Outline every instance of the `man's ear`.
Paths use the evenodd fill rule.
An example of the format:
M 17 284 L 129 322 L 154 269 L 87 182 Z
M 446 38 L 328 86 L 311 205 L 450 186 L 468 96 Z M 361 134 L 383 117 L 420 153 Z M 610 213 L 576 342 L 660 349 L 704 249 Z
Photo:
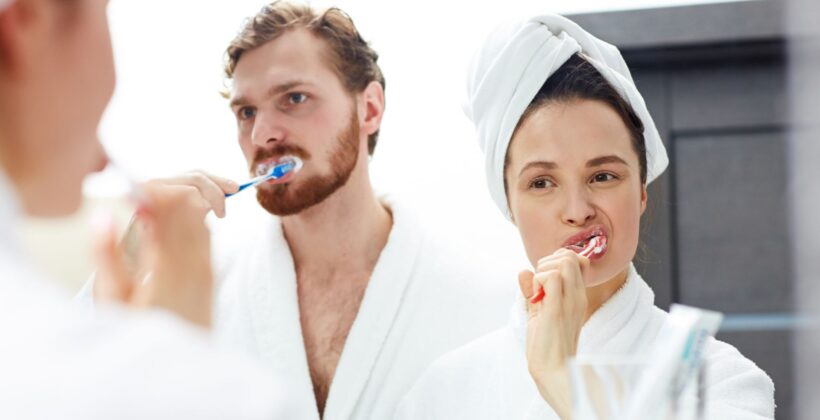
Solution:
M 360 122 L 360 132 L 369 136 L 377 132 L 380 128 L 381 123 L 385 106 L 384 90 L 381 84 L 376 81 L 371 81 L 360 95 L 361 100 L 360 104 L 362 109 L 359 110 Z
M 48 44 L 51 40 L 55 26 L 59 5 L 47 0 L 16 0 L 0 13 L 0 64 L 4 71 L 14 74 L 24 73 L 29 62 L 28 58 L 40 52 L 42 47 Z

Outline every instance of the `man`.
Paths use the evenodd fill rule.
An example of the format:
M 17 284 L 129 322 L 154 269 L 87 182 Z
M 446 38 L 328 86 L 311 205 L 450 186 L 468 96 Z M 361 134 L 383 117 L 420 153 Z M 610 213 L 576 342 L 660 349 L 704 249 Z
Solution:
M 258 167 L 285 156 L 297 156 L 305 166 L 285 183 L 261 185 L 256 192 L 259 206 L 231 208 L 231 216 L 213 225 L 217 277 L 221 283 L 217 298 L 216 331 L 228 342 L 261 357 L 291 382 L 290 390 L 305 419 L 391 419 L 397 403 L 427 365 L 439 355 L 503 323 L 509 305 L 499 290 L 508 290 L 511 302 L 514 283 L 450 250 L 416 220 L 410 207 L 398 200 L 378 196 L 371 185 L 367 162 L 375 150 L 385 105 L 384 80 L 374 51 L 364 42 L 349 17 L 336 8 L 319 13 L 307 6 L 275 1 L 248 21 L 228 49 L 226 72 L 229 80 L 228 99 L 237 121 L 239 144 L 253 175 Z M 200 172 L 161 182 L 196 186 L 219 216 L 226 215 L 224 194 L 235 192 L 236 185 Z
M 119 279 L 121 283 L 101 283 L 102 294 L 116 298 L 139 311 L 127 311 L 122 307 L 100 306 L 96 320 L 87 321 L 62 291 L 42 275 L 21 250 L 15 226 L 22 213 L 40 217 L 62 216 L 74 212 L 80 204 L 82 181 L 87 174 L 105 167 L 107 159 L 96 136 L 99 119 L 113 92 L 115 79 L 105 0 L 0 0 L 0 338 L 0 419 L 172 419 L 187 418 L 210 419 L 238 418 L 249 419 L 294 418 L 288 410 L 287 389 L 272 382 L 255 363 L 216 349 L 207 336 L 211 306 L 211 279 L 208 231 L 202 222 L 208 207 L 193 187 L 145 188 L 139 217 L 149 229 L 144 244 L 153 278 L 150 286 L 127 286 L 111 225 L 103 221 L 98 249 L 102 279 Z

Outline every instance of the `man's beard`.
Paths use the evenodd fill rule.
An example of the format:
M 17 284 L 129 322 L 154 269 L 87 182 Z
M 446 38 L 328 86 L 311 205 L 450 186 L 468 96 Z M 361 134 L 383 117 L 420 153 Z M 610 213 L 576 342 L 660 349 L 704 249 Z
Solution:
M 359 151 L 359 134 L 358 119 L 354 108 L 351 113 L 351 118 L 347 127 L 341 131 L 338 137 L 337 146 L 330 154 L 331 171 L 330 175 L 315 175 L 309 178 L 299 178 L 298 173 L 294 180 L 284 184 L 270 185 L 263 184 L 257 191 L 257 199 L 262 207 L 272 214 L 279 216 L 287 216 L 299 213 L 323 201 L 346 184 L 357 163 Z M 280 156 L 287 154 L 293 155 L 305 159 L 310 157 L 303 149 L 293 146 L 285 146 L 273 149 L 272 154 Z M 258 162 L 265 157 L 257 156 L 253 161 Z

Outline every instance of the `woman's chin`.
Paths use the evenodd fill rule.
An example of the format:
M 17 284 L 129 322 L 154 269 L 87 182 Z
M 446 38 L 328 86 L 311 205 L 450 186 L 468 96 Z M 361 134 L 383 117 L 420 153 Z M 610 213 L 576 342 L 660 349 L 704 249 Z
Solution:
M 618 264 L 614 267 L 598 266 L 597 267 L 594 262 L 588 275 L 584 280 L 586 288 L 592 288 L 604 285 L 613 282 L 618 282 L 624 279 L 626 274 L 628 273 L 629 264 Z

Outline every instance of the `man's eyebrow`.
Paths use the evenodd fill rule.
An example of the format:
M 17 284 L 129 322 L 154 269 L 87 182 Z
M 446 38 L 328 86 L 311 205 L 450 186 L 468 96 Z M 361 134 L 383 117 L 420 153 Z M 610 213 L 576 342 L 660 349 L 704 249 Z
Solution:
M 299 86 L 304 85 L 309 85 L 313 84 L 305 80 L 298 79 L 294 79 L 273 86 L 268 89 L 266 93 L 266 99 L 270 98 Z M 243 96 L 237 96 L 230 101 L 230 107 L 232 108 L 249 104 L 249 100 Z

